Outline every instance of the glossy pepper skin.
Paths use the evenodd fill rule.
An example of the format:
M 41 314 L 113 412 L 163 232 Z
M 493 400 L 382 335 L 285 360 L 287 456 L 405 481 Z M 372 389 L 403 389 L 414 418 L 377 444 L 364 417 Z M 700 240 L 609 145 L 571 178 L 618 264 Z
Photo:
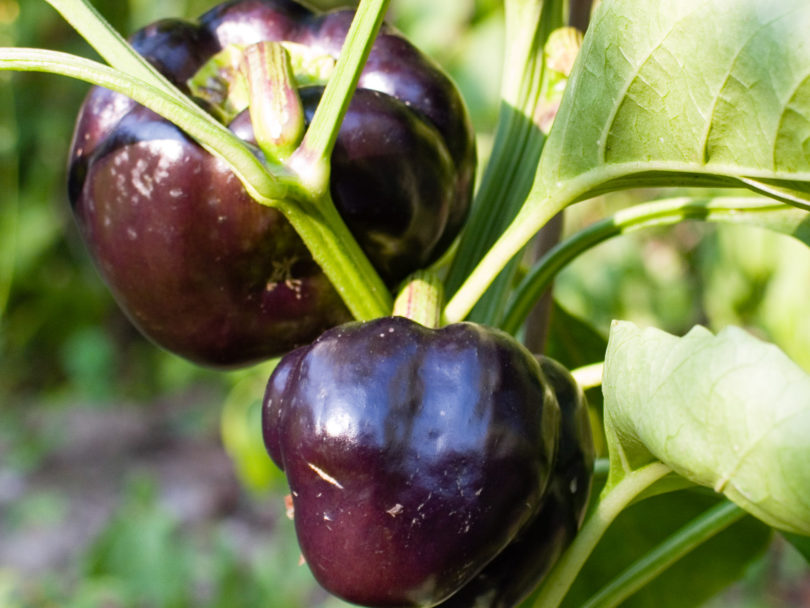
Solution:
M 269 379 L 263 405 L 263 429 L 266 447 L 274 462 L 286 472 L 292 496 L 295 524 L 301 550 L 317 580 L 330 592 L 350 602 L 374 607 L 434 606 L 462 587 L 521 533 L 541 506 L 558 443 L 559 409 L 551 389 L 533 355 L 505 333 L 470 323 L 453 324 L 434 331 L 402 317 L 388 317 L 365 323 L 350 323 L 327 331 L 312 344 L 293 351 L 283 359 Z
M 255 204 L 231 172 L 173 125 L 124 96 L 94 87 L 80 108 L 70 155 L 68 191 L 77 225 L 102 276 L 122 308 L 140 331 L 162 347 L 196 362 L 214 366 L 236 366 L 279 355 L 313 339 L 325 329 L 350 319 L 343 303 L 290 225 L 277 211 Z M 332 160 L 331 193 L 338 210 L 384 280 L 393 287 L 406 275 L 436 259 L 458 233 L 470 204 L 475 166 L 474 137 L 462 99 L 450 80 L 428 59 L 391 28 L 384 26 L 376 41 L 339 134 Z M 291 0 L 242 0 L 220 4 L 194 23 L 170 19 L 151 24 L 132 36 L 132 45 L 187 94 L 187 82 L 207 60 L 228 44 L 248 45 L 262 41 L 292 41 L 336 57 L 354 14 L 347 10 L 318 15 Z M 228 126 L 249 143 L 254 135 L 246 111 Z M 321 96 L 320 87 L 300 90 L 308 119 Z
M 512 608 L 520 604 L 535 589 L 577 534 L 582 523 L 590 495 L 595 452 L 585 395 L 573 377 L 562 365 L 550 358 L 541 355 L 537 357 L 545 376 L 552 386 L 561 411 L 561 421 L 558 452 L 551 474 L 551 480 L 542 506 L 517 537 L 480 573 L 455 595 L 441 604 L 439 608 L 469 608 L 473 607 L 500 608 Z

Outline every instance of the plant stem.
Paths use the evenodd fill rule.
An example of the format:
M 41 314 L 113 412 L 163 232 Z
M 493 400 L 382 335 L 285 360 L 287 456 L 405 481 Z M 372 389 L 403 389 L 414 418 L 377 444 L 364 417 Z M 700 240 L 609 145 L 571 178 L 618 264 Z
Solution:
M 0 70 L 35 71 L 62 75 L 77 79 L 118 92 L 129 97 L 177 125 L 210 152 L 226 160 L 253 197 L 263 204 L 274 207 L 274 200 L 285 197 L 292 182 L 290 178 L 282 179 L 268 172 L 262 163 L 240 139 L 215 120 L 201 119 L 197 112 L 189 111 L 187 103 L 181 102 L 164 90 L 121 71 L 91 60 L 60 52 L 41 49 L 17 48 L 2 48 L 0 52 Z
M 313 255 L 338 291 L 357 320 L 366 320 L 390 314 L 392 303 L 388 290 L 336 210 L 329 189 L 331 155 L 339 130 L 369 53 L 382 23 L 389 0 L 361 0 L 348 31 L 335 67 L 309 126 L 300 145 L 286 164 L 296 174 L 300 188 L 299 198 L 305 201 L 302 212 L 287 216 L 305 240 Z M 323 246 L 313 247 L 306 239 L 309 227 L 321 234 Z
M 329 279 L 356 320 L 369 320 L 390 314 L 392 306 L 391 294 L 345 224 L 335 207 L 328 190 L 320 200 L 311 201 L 307 199 L 279 201 L 278 207 L 302 238 L 316 261 Z
M 441 309 L 443 298 L 443 284 L 436 273 L 429 271 L 417 271 L 406 280 L 405 286 L 398 295 L 394 303 L 393 315 L 406 317 L 428 328 L 435 328 L 439 326 Z
M 267 159 L 278 163 L 287 159 L 300 144 L 305 128 L 304 112 L 295 82 L 288 52 L 279 42 L 260 42 L 245 48 L 241 68 L 247 86 L 249 101 L 249 111 L 256 141 Z
M 599 362 L 584 366 L 571 370 L 572 375 L 583 390 L 594 388 L 601 386 L 604 366 L 604 362 Z
M 443 318 L 445 323 L 458 322 L 466 318 L 470 311 L 495 278 L 505 266 L 525 245 L 536 233 L 539 226 L 543 226 L 573 200 L 568 198 L 568 189 L 562 188 L 540 206 L 531 210 L 523 209 L 493 245 L 445 306 Z M 531 214 L 530 222 L 524 218 Z
M 362 70 L 381 25 L 390 0 L 361 0 L 344 42 L 343 48 L 301 145 L 291 160 L 302 181 L 311 193 L 321 193 L 328 190 L 330 158 L 342 122 L 361 74 Z
M 654 579 L 669 567 L 701 544 L 707 541 L 746 515 L 745 511 L 730 501 L 723 501 L 697 517 L 639 559 L 583 604 L 581 608 L 614 608 Z
M 672 471 L 664 464 L 657 461 L 629 473 L 617 484 L 601 496 L 594 509 L 573 542 L 549 573 L 534 601 L 534 608 L 555 608 L 560 605 L 582 567 L 602 536 L 621 511 L 631 504 L 642 492 Z
M 595 478 L 607 478 L 609 474 L 610 468 L 610 463 L 608 458 L 597 458 L 594 462 L 593 473 Z
M 576 233 L 547 252 L 524 278 L 514 292 L 499 326 L 509 333 L 517 332 L 536 301 L 547 289 L 560 270 L 581 254 L 595 246 L 613 237 L 642 229 L 672 225 L 690 219 L 697 219 L 710 222 L 739 221 L 741 213 L 769 213 L 788 208 L 785 204 L 766 199 L 756 199 L 749 197 L 727 197 L 694 200 L 690 196 L 649 202 L 619 211 L 613 216 L 597 222 Z
M 128 43 L 87 0 L 44 0 L 53 7 L 100 56 L 112 66 L 157 88 L 187 104 L 192 105 L 183 94 L 139 54 Z

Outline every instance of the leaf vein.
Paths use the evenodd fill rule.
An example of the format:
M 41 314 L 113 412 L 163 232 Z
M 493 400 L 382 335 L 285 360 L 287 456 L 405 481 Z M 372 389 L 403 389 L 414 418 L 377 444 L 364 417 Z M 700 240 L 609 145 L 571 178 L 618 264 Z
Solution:
M 701 144 L 703 163 L 708 164 L 710 157 L 709 148 L 712 129 L 714 125 L 714 117 L 716 113 L 719 102 L 722 97 L 722 92 L 733 77 L 744 86 L 733 74 L 742 54 L 754 39 L 764 30 L 770 27 L 775 23 L 787 17 L 795 11 L 801 10 L 797 7 L 762 23 L 745 38 L 740 40 L 741 44 L 734 56 L 730 61 L 728 70 L 724 79 L 713 98 L 714 101 L 711 108 Z M 772 143 L 775 148 L 775 139 Z
M 625 99 L 630 88 L 638 79 L 643 68 L 667 39 L 680 23 L 690 17 L 690 16 L 699 9 L 695 9 L 670 25 L 670 27 L 663 32 L 660 38 L 656 43 L 646 54 L 629 76 L 617 98 L 617 102 L 613 107 L 605 123 L 605 126 L 599 139 L 598 144 L 599 148 L 597 157 L 602 164 L 606 163 L 607 157 L 607 146 L 608 138 L 617 118 L 619 110 L 622 106 Z M 627 62 L 632 65 L 632 62 Z

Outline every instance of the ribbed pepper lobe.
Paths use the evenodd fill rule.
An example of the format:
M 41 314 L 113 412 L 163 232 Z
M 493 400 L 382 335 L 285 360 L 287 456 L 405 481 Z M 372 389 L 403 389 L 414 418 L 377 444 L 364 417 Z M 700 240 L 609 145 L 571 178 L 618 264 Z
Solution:
M 303 554 L 317 579 L 325 588 L 346 600 L 369 606 L 434 606 L 469 581 L 512 540 L 540 507 L 557 447 L 559 408 L 536 360 L 507 334 L 467 322 L 432 331 L 400 316 L 340 326 L 283 359 L 270 379 L 264 403 L 264 436 L 270 455 L 287 474 L 295 510 L 295 525 Z

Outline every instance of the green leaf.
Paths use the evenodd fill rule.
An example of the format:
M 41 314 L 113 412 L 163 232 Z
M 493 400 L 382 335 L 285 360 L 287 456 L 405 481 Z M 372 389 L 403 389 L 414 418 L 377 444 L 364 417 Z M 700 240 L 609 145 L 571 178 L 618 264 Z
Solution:
M 810 565 L 810 537 L 792 534 L 784 533 L 783 536 L 804 558 Z
M 687 183 L 736 182 L 741 178 L 781 182 L 782 187 L 800 190 L 810 179 L 810 152 L 807 142 L 810 131 L 810 44 L 805 33 L 810 29 L 810 5 L 804 0 L 782 0 L 764 3 L 758 0 L 699 0 L 665 1 L 616 0 L 602 3 L 591 25 L 541 165 L 544 182 L 549 185 L 597 171 L 600 188 L 634 175 L 646 181 L 672 183 L 672 174 L 680 174 Z
M 0 112 L 4 118 L 0 123 L 0 187 L 3 194 L 3 201 L 0 205 L 0 320 L 3 317 L 11 291 L 15 261 L 17 254 L 17 232 L 19 209 L 19 172 L 18 136 L 14 108 L 14 92 L 7 77 L 0 76 Z
M 732 326 L 715 335 L 699 326 L 681 339 L 656 329 L 643 330 L 628 322 L 614 322 L 609 339 L 603 384 L 606 429 L 611 455 L 611 476 L 620 479 L 623 473 L 659 460 L 691 482 L 715 489 L 766 523 L 786 531 L 810 536 L 810 408 L 810 377 L 774 345 L 767 344 Z
M 603 334 L 587 321 L 573 314 L 560 304 L 559 300 L 553 299 L 551 314 L 549 325 L 549 332 L 545 353 L 568 368 L 572 369 L 603 361 L 607 345 L 607 341 Z
M 648 186 L 729 186 L 750 188 L 794 205 L 810 208 L 810 47 L 810 4 L 803 0 L 776 0 L 766 3 L 756 0 L 643 0 L 613 0 L 598 4 L 542 154 L 533 186 L 521 211 L 446 305 L 445 316 L 450 322 L 461 319 L 498 273 L 553 216 L 572 203 L 609 191 Z
M 763 553 L 769 543 L 771 532 L 769 528 L 751 517 L 745 517 L 696 548 L 621 604 L 622 608 L 679 608 L 702 605 L 705 601 L 743 576 L 748 565 Z M 583 606 L 588 599 L 621 573 L 624 569 L 682 527 L 717 503 L 717 499 L 704 492 L 687 490 L 650 498 L 635 504 L 621 513 L 604 535 L 577 578 L 563 604 L 563 608 Z

